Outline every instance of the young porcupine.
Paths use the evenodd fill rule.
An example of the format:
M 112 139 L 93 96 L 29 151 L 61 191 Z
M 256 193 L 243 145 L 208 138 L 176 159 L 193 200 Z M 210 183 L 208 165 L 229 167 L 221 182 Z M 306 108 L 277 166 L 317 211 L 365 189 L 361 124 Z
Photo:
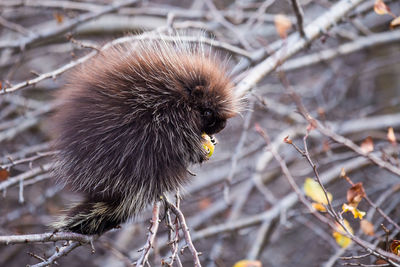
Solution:
M 65 184 L 84 195 L 84 200 L 70 209 L 60 221 L 54 225 L 57 229 L 85 234 L 100 234 L 119 225 L 135 215 L 165 192 L 176 190 L 187 181 L 187 165 L 201 162 L 208 158 L 202 145 L 204 141 L 201 134 L 213 135 L 224 128 L 227 120 L 237 113 L 237 100 L 232 91 L 233 85 L 226 73 L 225 67 L 212 52 L 206 52 L 201 45 L 190 44 L 180 41 L 166 41 L 160 35 L 159 39 L 146 40 L 107 49 L 71 74 L 69 83 L 60 95 L 62 103 L 54 119 L 55 129 L 57 137 L 54 147 L 58 150 L 55 176 Z

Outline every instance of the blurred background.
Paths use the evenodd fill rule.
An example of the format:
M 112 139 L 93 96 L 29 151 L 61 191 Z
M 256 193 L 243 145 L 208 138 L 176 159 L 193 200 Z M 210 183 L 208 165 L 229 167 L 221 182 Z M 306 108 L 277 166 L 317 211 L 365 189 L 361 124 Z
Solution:
M 358 266 L 397 266 L 396 259 L 388 260 L 382 251 L 394 256 L 398 254 L 400 170 L 398 139 L 400 130 L 400 32 L 396 27 L 400 22 L 400 1 L 254 0 L 135 1 L 0 0 L 0 236 L 52 232 L 48 226 L 63 210 L 80 196 L 57 185 L 50 174 L 52 157 L 50 117 L 57 106 L 53 96 L 65 83 L 68 71 L 126 35 L 165 33 L 177 29 L 187 33 L 202 31 L 206 40 L 223 58 L 228 58 L 233 80 L 240 92 L 246 95 L 245 108 L 241 115 L 229 121 L 227 126 L 217 137 L 219 142 L 212 158 L 201 166 L 190 167 L 196 175 L 182 193 L 181 209 L 186 219 L 194 245 L 199 252 L 202 266 L 323 266 L 337 266 L 354 264 Z M 88 243 L 57 259 L 58 266 L 129 266 L 137 260 L 146 241 L 152 212 L 150 208 L 137 220 L 105 234 L 94 242 L 95 254 Z M 0 266 L 22 266 L 37 264 L 53 255 L 66 241 L 0 245 Z M 171 245 L 168 241 L 168 227 L 162 222 L 149 257 L 149 266 L 180 266 L 176 258 L 171 258 Z M 178 235 L 178 255 L 182 266 L 194 266 L 192 255 L 185 245 L 182 231 Z M 304 184 L 307 177 L 317 178 L 312 164 L 316 165 L 319 177 L 332 197 L 328 204 L 319 184 Z M 334 229 L 334 225 L 344 220 L 357 239 L 352 241 Z M 269 151 L 263 131 L 269 135 L 274 154 Z M 300 195 L 305 197 L 306 204 L 316 207 L 317 211 L 310 209 L 299 200 Z M 357 189 L 358 201 L 348 197 Z M 362 218 L 356 217 L 357 211 L 366 213 Z M 349 204 L 352 208 L 347 212 L 342 204 Z M 361 182 L 361 189 L 350 185 Z M 366 245 L 361 247 L 356 240 L 362 240 Z M 291 141 L 302 151 L 297 151 Z M 286 165 L 289 173 L 282 171 Z

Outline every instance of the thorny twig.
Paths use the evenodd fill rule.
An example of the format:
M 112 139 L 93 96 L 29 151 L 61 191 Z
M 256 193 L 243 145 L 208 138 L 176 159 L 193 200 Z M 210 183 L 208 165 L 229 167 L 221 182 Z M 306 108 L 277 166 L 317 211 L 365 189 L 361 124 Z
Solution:
M 147 259 L 149 255 L 150 251 L 154 244 L 155 237 L 157 233 L 159 224 L 159 223 L 160 201 L 157 201 L 153 206 L 151 225 L 148 230 L 148 238 L 146 244 L 143 248 L 142 254 L 140 258 L 135 262 L 135 266 L 139 267 L 143 267 L 147 263 Z
M 279 40 L 271 44 L 264 42 L 257 43 L 257 39 L 254 34 L 255 28 L 262 29 L 262 35 L 259 39 L 265 39 L 269 41 L 268 27 L 272 25 L 263 25 L 267 22 L 271 22 L 274 18 L 273 14 L 264 13 L 267 7 L 277 1 L 270 0 L 256 3 L 244 7 L 238 4 L 216 9 L 212 2 L 210 7 L 214 12 L 210 11 L 201 1 L 195 1 L 191 9 L 186 9 L 168 6 L 159 6 L 155 4 L 139 6 L 132 8 L 118 8 L 118 15 L 110 15 L 112 20 L 109 24 L 119 24 L 119 18 L 133 17 L 146 20 L 156 17 L 161 20 L 165 17 L 176 28 L 194 28 L 205 27 L 207 31 L 214 39 L 194 40 L 187 36 L 183 36 L 184 41 L 193 42 L 201 41 L 206 44 L 225 51 L 230 55 L 239 55 L 234 59 L 240 59 L 246 63 L 240 65 L 236 81 L 242 81 L 237 88 L 246 92 L 250 89 L 275 68 L 292 55 L 306 47 L 313 41 L 299 39 L 297 33 L 289 37 L 288 43 L 290 47 L 289 53 L 283 53 L 287 48 L 279 50 L 282 44 Z M 234 204 L 228 207 L 221 198 L 216 200 L 208 207 L 191 217 L 187 217 L 188 224 L 194 229 L 202 225 L 201 230 L 191 232 L 191 241 L 202 240 L 209 236 L 219 235 L 219 241 L 212 247 L 219 251 L 212 251 L 212 260 L 218 260 L 222 253 L 230 244 L 223 242 L 227 232 L 233 232 L 251 226 L 258 226 L 257 232 L 262 234 L 268 232 L 269 226 L 272 222 L 277 221 L 282 214 L 282 210 L 291 209 L 298 201 L 298 196 L 293 192 L 281 198 L 274 199 L 274 194 L 267 194 L 265 204 L 269 209 L 255 214 L 243 216 L 246 210 L 241 211 L 246 204 L 251 204 L 251 196 L 258 196 L 258 192 L 253 192 L 254 184 L 263 186 L 271 179 L 266 177 L 276 176 L 276 166 L 272 172 L 269 165 L 274 157 L 267 151 L 258 154 L 255 161 L 247 154 L 258 153 L 261 147 L 249 148 L 243 146 L 244 156 L 235 151 L 236 160 L 245 167 L 237 171 L 237 184 L 231 185 L 231 193 L 228 198 Z M 43 146 L 35 146 L 37 140 L 35 135 L 36 127 L 41 125 L 42 119 L 54 108 L 50 108 L 46 111 L 42 108 L 49 103 L 43 100 L 37 101 L 36 95 L 32 99 L 31 91 L 21 91 L 21 95 L 12 94 L 10 99 L 4 98 L 0 100 L 0 118 L 2 122 L 0 128 L 5 131 L 0 132 L 1 148 L 7 149 L 7 154 L 2 154 L 1 163 L 5 167 L 17 172 L 5 181 L 0 183 L 0 187 L 9 188 L 2 183 L 12 180 L 13 184 L 20 184 L 20 195 L 23 195 L 23 186 L 44 179 L 51 177 L 50 172 L 41 173 L 31 173 L 18 164 L 27 163 L 40 158 L 34 152 L 39 151 L 47 151 L 51 149 L 48 144 L 43 143 Z M 27 38 L 11 32 L 14 36 L 18 36 L 17 42 L 34 37 L 37 30 L 33 31 L 34 27 L 30 28 L 16 28 L 20 25 L 25 25 L 12 17 L 10 10 L 20 8 L 28 12 L 38 12 L 41 8 L 61 10 L 66 15 L 64 22 L 60 24 L 61 27 L 66 26 L 74 20 L 86 15 L 90 16 L 105 9 L 111 5 L 91 3 L 83 3 L 71 1 L 55 1 L 49 0 L 43 1 L 32 0 L 28 1 L 3 1 L 0 5 L 4 10 L 2 10 L 3 25 L 22 34 L 27 33 Z M 309 20 L 311 13 L 307 12 L 307 20 L 312 22 L 304 30 L 304 35 L 312 39 L 322 36 L 321 42 L 316 42 L 314 47 L 320 47 L 324 38 L 335 37 L 338 31 L 342 37 L 343 28 L 338 24 L 349 20 L 350 27 L 354 27 L 354 18 L 358 19 L 373 7 L 373 3 L 365 3 L 361 9 L 353 12 L 346 18 L 347 12 L 354 9 L 361 1 L 338 1 L 337 5 L 327 5 L 328 11 L 322 16 L 314 20 Z M 398 40 L 400 36 L 396 30 L 390 32 L 378 33 L 365 37 L 360 37 L 356 34 L 352 34 L 353 41 L 311 54 L 307 54 L 298 58 L 288 61 L 282 66 L 282 70 L 295 70 L 344 55 L 369 47 L 381 44 L 389 44 Z M 336 121 L 330 130 L 343 136 L 349 134 L 374 129 L 380 129 L 390 126 L 395 127 L 399 125 L 399 114 L 389 114 L 366 118 L 359 118 L 346 121 Z M 26 80 L 26 75 L 18 78 L 24 82 L 18 83 L 13 86 L 6 79 L 1 81 L 1 89 L 6 88 L 7 92 L 21 89 L 30 85 L 34 86 L 42 81 L 53 78 L 89 59 L 98 53 L 95 46 L 71 39 L 71 42 L 83 47 L 94 49 L 91 53 L 80 62 L 80 58 L 74 62 L 57 64 L 58 69 L 45 69 L 35 68 L 38 72 L 28 71 L 36 75 L 41 70 L 43 74 L 33 79 Z M 270 110 L 277 108 L 276 104 L 285 111 L 267 116 L 279 118 L 269 118 L 265 125 L 273 125 L 274 130 L 283 126 L 291 137 L 298 135 L 304 131 L 300 117 L 293 113 L 290 106 L 282 101 L 271 100 Z M 216 188 L 221 185 L 230 172 L 235 173 L 234 168 L 228 169 L 233 166 L 233 157 L 226 152 L 222 159 L 218 159 L 219 171 L 216 175 L 210 175 L 203 180 L 201 170 L 194 186 L 189 186 L 189 192 L 196 192 L 211 187 Z M 186 257 L 178 255 L 179 248 L 186 240 L 179 240 L 179 219 L 175 220 L 174 225 L 170 217 L 166 224 L 172 226 L 169 231 L 170 237 L 165 235 L 158 237 L 161 249 L 171 244 L 171 258 L 168 258 L 168 264 L 182 265 L 179 257 Z M 359 170 L 364 166 L 375 163 L 364 155 L 351 160 L 346 156 L 340 159 L 341 164 L 350 170 Z M 26 50 L 27 56 L 24 63 L 25 67 L 31 64 L 30 60 L 35 61 L 29 53 L 33 54 L 48 47 L 42 45 L 50 42 L 50 34 L 39 42 L 34 41 L 27 46 L 35 49 Z M 17 49 L 3 49 L 0 56 L 1 68 L 5 68 L 15 63 Z M 258 236 L 257 241 L 247 253 L 252 258 L 263 257 L 262 248 L 262 237 Z M 322 184 L 337 178 L 337 166 L 332 166 L 325 172 L 319 174 Z M 23 207 L 9 212 L 6 217 L 12 219 L 18 218 L 28 210 L 32 214 L 31 202 L 27 201 Z M 109 43 L 113 45 L 122 42 L 135 41 L 134 36 L 120 38 L 105 44 L 101 49 L 105 49 Z M 377 210 L 382 210 L 390 219 L 390 213 L 393 209 L 380 208 L 383 202 L 375 201 L 370 205 Z M 57 257 L 66 254 L 58 254 L 59 250 L 49 258 L 35 255 L 43 264 L 47 264 L 52 258 L 54 264 Z M 209 224 L 215 218 L 223 216 L 229 211 L 229 217 L 222 224 Z M 272 145 L 277 152 L 282 148 L 281 135 L 277 135 Z M 262 91 L 267 93 L 266 98 L 275 93 L 269 83 L 262 86 Z M 67 49 L 65 44 L 58 44 L 56 49 L 64 49 L 66 54 L 73 51 L 76 46 L 69 45 Z M 243 43 L 243 36 L 251 38 L 245 40 L 250 46 L 245 45 L 246 50 L 231 44 Z M 76 11 L 89 12 L 71 19 L 66 19 Z M 249 171 L 255 171 L 250 179 L 245 180 L 241 177 Z M 335 154 L 334 160 L 327 162 L 332 159 L 325 157 L 322 162 L 335 163 L 339 161 Z M 19 171 L 27 172 L 29 177 L 15 181 L 15 177 L 26 174 Z M 68 252 L 68 247 L 75 248 L 79 245 L 74 242 L 62 249 Z M 304 85 L 300 84 L 299 91 L 305 91 L 305 97 L 309 96 L 310 91 L 302 90 Z M 321 138 L 316 132 L 311 132 L 309 138 Z M 46 205 L 44 199 L 40 204 L 34 203 L 34 208 Z M 166 209 L 167 217 L 173 215 L 172 209 Z M 380 158 L 382 153 L 373 151 L 372 155 Z M 279 51 L 266 59 L 267 52 Z M 55 88 L 43 82 L 44 89 Z M 2 42 L 0 44 L 14 44 L 14 40 Z M 251 51 L 251 47 L 258 47 L 262 44 L 261 48 L 255 51 Z M 334 33 L 327 31 L 331 26 L 335 26 Z M 285 164 L 291 164 L 293 160 L 293 155 L 290 160 L 286 160 Z M 166 27 L 159 27 L 156 31 L 165 31 Z M 359 242 L 367 247 L 370 245 L 363 243 L 355 237 L 355 241 Z M 224 36 L 224 27 L 228 29 L 229 34 Z M 75 33 L 79 34 L 86 31 L 77 29 Z M 252 64 L 258 64 L 261 60 L 265 60 L 252 69 Z M 154 38 L 158 38 L 154 31 L 150 32 Z M 311 25 L 318 28 L 319 32 L 315 32 Z M 53 32 L 57 28 L 48 28 L 49 32 Z M 180 22 L 181 19 L 190 19 L 190 21 Z M 338 104 L 338 99 L 332 99 L 334 103 Z M 132 258 L 138 258 L 142 255 L 137 254 Z M 235 38 L 231 38 L 230 33 L 234 33 Z M 19 152 L 14 152 L 14 144 Z M 132 242 L 133 237 L 124 243 Z M 331 69 L 327 68 L 326 72 L 331 73 Z M 391 164 L 397 168 L 394 160 Z M 361 29 L 358 22 L 356 29 Z M 301 150 L 302 154 L 310 152 Z M 364 24 L 364 28 L 368 28 L 368 24 Z M 180 210 L 179 204 L 174 205 Z M 106 22 L 108 16 L 103 16 Z M 308 146 L 304 141 L 306 151 Z M 99 31 L 100 26 L 94 28 Z M 188 228 L 182 226 L 183 231 Z M 299 31 L 304 27 L 299 26 Z M 7 56 L 9 52 L 13 56 Z M 12 158 L 8 158 L 10 152 Z M 251 161 L 250 165 L 245 161 Z M 371 252 L 367 256 L 375 254 Z M 351 259 L 357 259 L 356 255 Z M 334 145 L 341 147 L 342 144 Z M 13 197 L 12 192 L 8 195 Z M 7 22 L 18 22 L 13 24 Z M 84 26 L 83 22 L 78 24 Z M 252 11 L 258 8 L 257 12 Z M 6 93 L 3 90 L 0 94 Z M 2 221 L 7 222 L 8 218 Z M 251 11 L 248 6 L 252 6 Z M 289 18 L 294 22 L 294 18 Z M 253 24 L 257 20 L 257 25 Z M 346 32 L 350 32 L 346 27 Z M 61 37 L 61 33 L 56 36 Z M 317 103 L 321 103 L 319 98 Z M 27 130 L 32 128 L 32 132 Z M 32 135 L 36 138 L 31 139 Z M 328 150 L 327 154 L 332 152 Z M 129 259 L 125 257 L 124 261 Z M 247 22 L 247 26 L 243 23 Z
M 193 244 L 192 239 L 190 235 L 188 226 L 187 226 L 185 218 L 181 210 L 171 202 L 165 197 L 165 202 L 167 206 L 177 217 L 181 226 L 181 229 L 184 235 L 185 240 L 188 247 L 192 254 L 193 259 L 195 267 L 201 267 L 201 264 L 199 258 L 199 254 Z
M 351 233 L 348 228 L 344 225 L 343 220 L 334 210 L 327 196 L 328 203 L 332 209 L 330 214 L 334 221 L 338 223 L 343 230 L 339 229 L 332 221 L 318 213 L 312 206 L 310 202 L 306 199 L 301 191 L 295 182 L 285 162 L 275 150 L 269 149 L 279 163 L 281 167 L 283 172 L 286 177 L 299 198 L 304 205 L 310 210 L 311 214 L 315 216 L 319 220 L 327 225 L 332 229 L 347 236 L 360 246 L 364 248 L 368 252 L 379 258 L 380 258 L 388 262 L 394 266 L 400 266 L 400 264 L 397 264 L 400 260 L 398 256 L 376 248 L 371 244 L 359 238 Z M 313 169 L 317 177 L 316 177 L 324 192 L 326 196 L 327 192 L 323 185 L 321 179 L 318 174 L 317 168 L 313 163 L 307 149 L 305 152 L 310 161 L 309 162 Z M 255 128 L 263 137 L 268 145 L 270 144 L 269 138 L 265 131 L 259 126 Z M 342 233 L 344 229 L 345 233 Z
M 0 48 L 20 48 L 24 49 L 32 45 L 41 41 L 49 39 L 55 37 L 72 30 L 82 23 L 95 19 L 105 14 L 117 11 L 119 9 L 125 6 L 129 6 L 138 2 L 138 0 L 127 0 L 122 2 L 116 3 L 106 6 L 101 10 L 93 12 L 86 13 L 81 15 L 76 18 L 66 22 L 61 27 L 52 28 L 46 32 L 29 36 L 25 38 L 11 42 L 7 43 L 7 42 L 0 43 Z

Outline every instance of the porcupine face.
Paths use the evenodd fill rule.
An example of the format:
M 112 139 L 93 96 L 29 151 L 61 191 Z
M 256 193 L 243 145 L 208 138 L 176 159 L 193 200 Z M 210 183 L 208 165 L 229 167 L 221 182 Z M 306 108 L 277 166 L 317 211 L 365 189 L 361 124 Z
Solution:
M 59 151 L 57 158 L 56 176 L 75 190 L 102 197 L 135 196 L 141 197 L 141 206 L 150 201 L 158 194 L 175 189 L 185 182 L 186 169 L 190 163 L 202 162 L 206 156 L 201 144 L 203 132 L 211 135 L 223 129 L 227 119 L 235 115 L 237 103 L 232 90 L 233 86 L 226 74 L 223 66 L 213 54 L 205 52 L 201 47 L 180 42 L 168 42 L 164 40 L 144 41 L 138 43 L 116 47 L 107 50 L 71 74 L 70 83 L 60 96 L 64 102 L 54 119 L 57 137 L 56 147 Z

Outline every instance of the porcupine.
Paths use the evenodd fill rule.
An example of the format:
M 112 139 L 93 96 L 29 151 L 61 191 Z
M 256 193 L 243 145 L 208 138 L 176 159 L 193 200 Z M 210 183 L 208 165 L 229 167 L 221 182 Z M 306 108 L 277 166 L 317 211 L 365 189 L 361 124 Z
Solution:
M 200 163 L 207 159 L 207 155 L 202 145 L 202 133 L 211 136 L 224 128 L 227 120 L 237 114 L 238 101 L 233 92 L 233 85 L 227 73 L 226 64 L 213 52 L 202 45 L 180 41 L 178 35 L 173 42 L 160 37 L 115 46 L 99 53 L 96 57 L 74 71 L 70 75 L 69 81 L 59 97 L 62 103 L 53 120 L 56 134 L 55 148 L 58 150 L 54 174 L 62 183 L 83 194 L 83 201 L 70 208 L 59 222 L 53 225 L 56 229 L 91 235 L 104 233 L 133 217 L 164 193 L 176 190 L 188 181 L 187 169 L 190 164 Z

